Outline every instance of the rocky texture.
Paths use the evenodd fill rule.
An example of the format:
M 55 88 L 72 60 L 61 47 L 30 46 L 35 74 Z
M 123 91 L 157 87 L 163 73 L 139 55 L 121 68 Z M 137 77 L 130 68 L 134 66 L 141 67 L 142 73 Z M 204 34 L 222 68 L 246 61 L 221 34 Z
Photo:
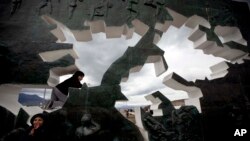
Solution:
M 0 64 L 5 69 L 1 69 L 0 75 L 2 79 L 1 79 L 0 83 L 13 83 L 36 84 L 46 84 L 49 77 L 49 69 L 56 67 L 65 67 L 74 64 L 75 60 L 69 55 L 65 56 L 58 60 L 53 62 L 44 62 L 39 55 L 40 52 L 60 50 L 61 49 L 72 49 L 72 45 L 68 44 L 49 43 L 43 42 L 30 42 L 18 41 L 14 40 L 12 41 L 1 42 L 0 47 L 0 51 L 1 55 Z
M 164 68 L 160 73 L 155 75 L 159 75 L 167 70 L 167 64 L 163 56 L 164 52 L 155 45 L 152 43 L 155 36 L 156 32 L 154 29 L 150 28 L 147 32 L 133 48 L 132 47 L 127 49 L 125 53 L 118 59 L 113 63 L 105 73 L 102 80 L 101 85 L 109 85 L 120 84 L 122 80 L 122 78 L 128 78 L 130 72 L 133 68 L 137 68 L 137 67 L 141 68 L 148 60 L 148 63 L 157 62 L 153 60 L 155 59 L 149 60 L 150 56 L 158 56 L 162 58 L 162 67 Z M 134 69 L 135 71 L 139 71 L 141 69 Z M 157 73 L 157 67 L 155 67 L 156 71 Z
M 64 105 L 64 107 L 71 107 L 73 108 L 77 106 L 85 107 L 86 106 L 96 107 L 109 108 L 114 107 L 116 101 L 119 100 L 127 100 L 127 99 L 121 92 L 120 86 L 118 85 L 101 86 L 93 87 L 87 87 L 86 83 L 85 85 L 84 83 L 83 86 L 81 89 L 81 90 L 74 88 L 70 88 L 69 91 L 69 97 Z
M 203 121 L 204 133 L 204 138 L 206 141 L 213 140 L 220 138 L 225 138 L 229 136 L 229 134 L 233 135 L 236 129 L 240 128 L 244 128 L 249 129 L 250 125 L 249 118 L 250 120 L 250 99 L 249 92 L 250 84 L 249 78 L 250 66 L 249 68 L 250 61 L 247 61 L 243 64 L 236 64 L 238 65 L 227 64 L 230 66 L 228 74 L 223 78 L 218 79 L 209 81 L 208 80 L 204 81 L 197 81 L 195 84 L 202 90 L 203 96 L 201 99 L 201 104 Z M 245 135 L 245 140 L 247 137 Z
M 188 140 L 197 141 L 201 141 L 202 139 L 202 132 L 201 115 L 198 111 L 196 107 L 192 106 L 183 106 L 179 109 L 175 109 L 169 100 L 165 98 L 162 94 L 158 92 L 153 94 L 154 96 L 159 98 L 162 100 L 162 104 L 160 104 L 159 109 L 163 110 L 163 116 L 153 116 L 153 111 L 141 111 L 142 113 L 142 120 L 144 128 L 145 128 L 149 135 L 149 140 L 152 141 L 184 141 Z
M 197 15 L 204 18 L 211 24 L 211 28 L 207 34 L 215 38 L 214 29 L 215 25 L 232 26 L 238 26 L 243 34 L 243 36 L 249 43 L 249 22 L 246 20 L 249 14 L 249 10 L 246 3 L 241 3 L 233 1 L 224 0 L 214 1 L 207 1 L 203 0 L 199 1 L 193 0 L 186 1 L 180 0 L 157 0 L 153 1 L 135 0 L 105 0 L 101 1 L 97 0 L 87 0 L 81 1 L 73 0 L 69 2 L 67 1 L 58 1 L 54 0 L 50 1 L 40 1 L 26 0 L 21 2 L 17 1 L 3 0 L 0 7 L 1 14 L 0 15 L 0 30 L 1 28 L 0 40 L 7 44 L 13 40 L 14 40 L 25 46 L 31 44 L 28 42 L 35 42 L 39 44 L 45 42 L 53 42 L 56 40 L 49 31 L 55 29 L 57 25 L 47 25 L 41 18 L 42 15 L 48 15 L 67 26 L 71 30 L 86 30 L 90 28 L 87 24 L 89 22 L 103 20 L 107 27 L 113 27 L 126 26 L 130 29 L 134 27 L 133 20 L 138 20 L 151 28 L 155 28 L 158 23 L 165 24 L 166 21 L 180 20 L 174 18 L 171 12 L 166 7 L 179 13 L 186 17 Z M 229 48 L 243 49 L 236 44 L 230 44 Z M 140 54 L 140 49 L 136 49 L 134 54 Z M 26 83 L 32 81 L 16 81 L 19 83 Z M 162 31 L 158 31 L 157 36 L 161 37 Z M 42 71 L 44 72 L 48 71 L 45 66 Z M 30 77 L 25 75 L 21 75 L 17 77 Z M 46 81 L 33 82 L 36 83 L 42 83 Z M 107 28 L 105 32 L 109 32 L 109 29 Z M 4 60 L 2 64 L 7 64 Z M 118 67 L 114 63 L 113 67 Z M 143 65 L 144 61 L 139 64 Z M 148 43 L 152 43 L 151 41 L 147 41 Z M 131 66 L 127 68 L 131 70 Z M 4 72 L 8 72 L 8 68 Z M 25 80 L 29 78 L 21 78 Z M 128 76 L 128 73 L 123 75 Z M 46 74 L 44 77 L 48 78 Z M 179 5 L 185 5 L 180 7 Z
M 101 97 L 106 93 L 98 93 L 98 95 L 91 93 L 91 89 L 88 94 L 88 89 L 85 85 L 80 91 L 74 90 L 70 90 L 70 96 L 65 105 L 60 109 L 50 113 L 47 113 L 46 120 L 46 132 L 48 132 L 51 140 L 64 141 L 78 141 L 82 140 L 89 141 L 104 141 L 102 140 L 109 141 L 119 140 L 128 141 L 143 141 L 143 139 L 138 128 L 133 123 L 128 120 L 116 109 L 112 105 L 108 105 L 108 107 L 102 104 L 108 104 L 115 101 L 115 99 L 110 99 L 110 97 Z M 10 116 L 9 111 L 3 108 L 0 112 L 3 121 L 9 124 L 4 124 L 4 126 L 1 126 L 1 136 L 3 141 L 8 141 L 12 139 L 19 140 L 23 131 L 27 129 L 27 121 L 29 117 L 25 111 L 21 109 L 16 117 L 12 114 L 12 120 L 6 116 Z M 98 100 L 95 101 L 91 100 L 93 97 Z M 76 99 L 72 98 L 75 96 L 79 98 Z M 95 131 L 92 130 L 96 127 Z M 79 100 L 81 102 L 79 105 Z M 2 128 L 7 127 L 9 128 Z
M 15 115 L 5 108 L 1 106 L 0 107 L 0 122 L 1 120 L 0 125 L 1 125 L 0 132 L 0 137 L 4 136 L 6 134 L 11 131 L 14 127 L 14 125 Z
M 18 113 L 17 116 L 12 113 L 7 109 L 1 106 L 0 107 L 0 125 L 1 125 L 0 132 L 0 141 L 2 137 L 7 136 L 12 132 L 16 132 L 17 131 L 12 131 L 20 128 L 27 128 L 28 126 L 27 121 L 29 117 L 29 115 L 21 108 Z M 18 134 L 13 134 L 15 135 L 9 138 L 10 139 L 16 139 L 18 138 Z
M 68 59 L 57 62 L 49 63 L 43 63 L 38 58 L 37 46 L 53 42 L 56 40 L 48 31 L 57 27 L 53 26 L 47 27 L 41 20 L 39 15 L 48 14 L 71 29 L 88 29 L 89 27 L 85 25 L 85 21 L 92 21 L 103 20 L 107 26 L 120 26 L 126 24 L 129 28 L 133 28 L 132 21 L 136 19 L 149 26 L 149 32 L 143 38 L 148 38 L 150 41 L 141 40 L 136 48 L 130 49 L 110 67 L 104 76 L 102 83 L 103 89 L 98 87 L 94 88 L 93 95 L 102 93 L 107 88 L 107 95 L 100 96 L 101 100 L 97 100 L 89 98 L 89 102 L 84 103 L 71 101 L 71 105 L 65 107 L 57 112 L 51 114 L 52 118 L 62 124 L 52 124 L 52 129 L 60 129 L 61 132 L 56 133 L 54 137 L 58 137 L 65 140 L 73 135 L 71 131 L 67 131 L 68 128 L 80 126 L 80 119 L 87 109 L 94 109 L 87 111 L 97 120 L 100 125 L 104 124 L 103 129 L 85 140 L 99 140 L 104 137 L 108 140 L 121 139 L 127 137 L 127 131 L 131 131 L 131 135 L 129 140 L 141 140 L 140 137 L 133 138 L 138 135 L 138 130 L 126 120 L 116 120 L 121 118 L 117 111 L 112 108 L 114 101 L 122 94 L 118 86 L 123 77 L 127 77 L 131 68 L 139 67 L 144 64 L 150 55 L 161 55 L 164 53 L 158 47 L 153 45 L 153 39 L 156 31 L 159 37 L 163 31 L 152 30 L 157 23 L 175 20 L 169 13 L 165 6 L 181 14 L 185 17 L 189 17 L 195 14 L 204 18 L 211 23 L 211 29 L 205 33 L 213 32 L 216 25 L 231 26 L 238 26 L 244 37 L 249 43 L 250 39 L 250 33 L 249 20 L 244 20 L 249 18 L 249 11 L 246 3 L 242 3 L 225 0 L 214 1 L 180 0 L 159 0 L 153 1 L 131 0 L 107 0 L 101 1 L 97 0 L 71 1 L 71 4 L 66 1 L 46 1 L 50 3 L 38 3 L 41 1 L 26 0 L 21 3 L 14 3 L 19 1 L 2 0 L 0 3 L 0 27 L 1 53 L 1 66 L 9 66 L 0 73 L 4 75 L 1 83 L 45 83 L 48 76 L 48 70 L 52 67 L 63 65 L 67 66 L 75 61 Z M 202 104 L 204 131 L 204 140 L 217 140 L 216 136 L 225 137 L 225 134 L 218 134 L 222 131 L 233 134 L 232 130 L 237 127 L 243 128 L 249 124 L 249 104 L 248 102 L 249 96 L 246 94 L 249 90 L 247 73 L 243 73 L 238 71 L 239 66 L 235 65 L 230 66 L 238 68 L 228 74 L 232 74 L 222 79 L 210 81 L 201 81 L 194 84 L 200 87 L 204 95 L 202 99 Z M 196 128 L 190 134 L 185 128 L 191 128 L 189 124 L 193 122 L 191 113 L 191 120 L 186 108 L 182 108 L 183 111 L 176 111 L 176 120 L 170 122 L 176 123 L 181 118 L 180 125 L 176 125 L 178 137 L 178 140 L 186 139 L 190 139 L 189 134 L 196 140 Z M 157 134 L 163 134 L 165 129 L 155 133 L 151 132 L 152 140 L 158 137 Z M 117 123 L 118 127 L 108 127 L 105 121 Z M 242 49 L 242 47 L 238 48 L 234 43 L 228 46 L 232 48 Z M 213 33 L 208 37 L 213 40 L 215 35 Z M 165 127 L 160 125 L 157 119 L 155 122 L 161 128 Z M 243 75 L 239 80 L 238 76 L 239 72 Z M 163 63 L 166 69 L 166 63 L 163 58 Z M 187 115 L 187 122 L 183 122 Z M 68 117 L 70 122 L 65 122 Z M 138 62 L 132 62 L 138 58 Z M 4 77 L 10 74 L 10 78 Z M 185 115 L 183 120 L 181 115 Z M 110 134 L 115 131 L 115 135 Z M 79 104 L 76 106 L 72 103 Z M 133 60 L 129 60 L 131 56 Z M 136 68 L 137 72 L 140 69 Z M 105 115 L 103 117 L 98 115 Z M 117 131 L 115 129 L 122 129 Z M 16 49 L 13 49 L 15 45 Z M 146 52 L 145 54 L 140 52 Z M 18 53 L 14 52 L 21 51 Z
M 49 130 L 53 131 L 51 137 L 57 140 L 68 141 L 72 140 L 77 141 L 83 140 L 90 141 L 94 140 L 99 141 L 105 140 L 110 141 L 116 140 L 133 141 L 144 141 L 139 131 L 135 125 L 131 122 L 126 119 L 114 108 L 108 108 L 82 107 L 77 107 L 72 108 L 66 107 L 54 112 L 49 114 Z M 100 129 L 93 133 L 88 135 L 84 135 L 84 132 L 78 131 L 78 136 L 76 133 L 77 129 L 84 128 L 94 128 L 84 124 L 83 117 L 87 114 L 91 115 L 89 120 L 92 124 L 99 125 Z
M 46 25 L 46 23 L 42 21 L 39 14 L 36 12 L 36 8 L 39 3 L 39 1 L 20 0 L 22 1 L 20 8 L 17 9 L 13 15 L 11 15 L 12 0 L 2 0 L 0 3 L 0 32 L 1 30 L 0 39 L 2 41 L 11 41 L 16 40 L 14 41 L 33 42 L 45 42 L 43 41 L 50 42 L 55 42 L 56 38 L 49 32 L 50 28 Z

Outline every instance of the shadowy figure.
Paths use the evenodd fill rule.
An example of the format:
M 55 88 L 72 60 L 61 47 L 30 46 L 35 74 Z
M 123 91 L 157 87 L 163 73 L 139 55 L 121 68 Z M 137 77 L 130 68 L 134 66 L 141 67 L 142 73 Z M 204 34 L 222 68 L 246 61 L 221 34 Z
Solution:
M 68 91 L 69 87 L 77 88 L 81 88 L 82 86 L 82 84 L 80 82 L 83 78 L 85 75 L 84 73 L 80 71 L 76 71 L 71 78 L 70 78 L 59 84 L 52 89 L 51 99 L 47 104 L 45 108 L 52 108 L 59 107 L 64 106 L 62 105 L 66 102 L 68 95 Z
M 113 7 L 113 3 L 112 3 L 108 0 L 102 0 L 97 3 L 91 8 L 92 10 L 90 17 L 91 20 L 93 20 L 95 16 L 100 17 L 105 17 L 103 16 L 107 17 L 108 15 L 108 13 L 109 9 Z
M 38 13 L 40 14 L 41 9 L 42 9 L 47 6 L 49 7 L 49 13 L 52 14 L 53 8 L 51 1 L 52 0 L 41 0 L 41 1 L 38 7 Z
M 70 20 L 73 16 L 73 14 L 77 6 L 77 0 L 70 0 L 69 5 L 69 18 Z
M 13 15 L 17 10 L 18 9 L 20 8 L 22 1 L 23 0 L 12 0 L 12 2 L 11 13 L 9 14 Z
M 40 113 L 33 116 L 30 121 L 31 125 L 31 126 L 26 129 L 24 128 L 18 128 L 13 130 L 6 135 L 2 138 L 1 137 L 0 141 L 43 141 L 48 140 L 48 133 L 46 129 L 46 114 Z
M 69 14 L 68 18 L 71 19 L 73 16 L 75 10 L 77 6 L 77 0 L 69 0 Z M 79 2 L 83 2 L 83 0 L 79 0 Z
M 81 121 L 81 126 L 80 126 L 77 128 L 75 133 L 78 138 L 80 139 L 84 136 L 87 136 L 93 134 L 101 129 L 101 127 L 97 122 L 92 119 L 91 114 L 86 113 L 82 116 Z
M 21 141 L 43 141 L 48 140 L 48 133 L 46 131 L 46 114 L 40 113 L 35 115 L 31 118 L 32 119 L 30 121 L 31 125 L 26 132 L 25 136 L 24 137 Z

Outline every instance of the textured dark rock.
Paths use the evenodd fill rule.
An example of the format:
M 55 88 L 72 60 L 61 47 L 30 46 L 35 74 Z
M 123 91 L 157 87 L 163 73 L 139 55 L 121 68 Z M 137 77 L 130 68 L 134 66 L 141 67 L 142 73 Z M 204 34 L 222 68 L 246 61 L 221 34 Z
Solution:
M 103 140 L 108 141 L 112 141 L 116 139 L 126 141 L 144 141 L 137 127 L 131 122 L 126 119 L 114 108 L 107 108 L 79 107 L 77 106 L 72 108 L 71 107 L 63 108 L 57 111 L 53 112 L 48 115 L 49 121 L 49 128 L 52 132 L 51 139 L 54 139 L 63 141 L 67 141 L 71 140 L 78 141 L 82 140 L 91 141 L 95 140 L 96 141 L 101 141 Z M 75 135 L 76 128 L 83 126 L 85 126 L 81 124 L 81 119 L 86 113 L 91 115 L 91 120 L 101 125 L 101 129 L 93 134 L 87 136 L 83 136 L 79 138 Z
M 164 61 L 164 67 L 167 71 L 167 64 L 163 56 L 164 52 L 164 51 L 159 48 L 155 45 L 153 43 L 154 36 L 155 34 L 155 30 L 151 28 L 147 31 L 147 32 L 134 47 L 132 47 L 128 48 L 124 54 L 113 63 L 105 73 L 102 80 L 101 85 L 113 85 L 120 84 L 122 78 L 130 76 L 129 75 L 129 71 L 134 67 L 139 66 L 143 66 L 146 62 L 146 61 L 149 56 L 158 55 L 162 57 Z
M 50 30 L 46 24 L 40 17 L 36 11 L 36 8 L 39 3 L 39 1 L 26 0 L 22 0 L 22 3 L 20 7 L 15 13 L 15 14 L 11 15 L 11 7 L 12 5 L 11 0 L 1 0 L 0 5 L 0 36 L 0 40 L 3 41 L 7 40 L 8 41 L 21 41 L 36 42 L 34 41 L 42 42 L 40 41 L 55 42 L 56 38 L 48 31 Z
M 171 111 L 171 115 L 165 115 L 161 117 L 154 117 L 149 113 L 145 112 L 147 113 L 142 112 L 142 118 L 143 124 L 146 130 L 148 131 L 149 135 L 149 140 L 152 141 L 201 141 L 202 139 L 202 132 L 201 115 L 198 111 L 196 107 L 192 106 L 183 106 L 179 109 L 174 109 Z
M 15 115 L 7 109 L 1 106 L 0 107 L 0 138 L 2 137 L 9 132 L 14 128 L 14 125 Z
M 84 107 L 88 106 L 93 107 L 98 107 L 107 108 L 114 107 L 116 101 L 119 100 L 127 100 L 127 98 L 121 93 L 121 89 L 119 85 L 98 86 L 94 87 L 87 87 L 87 85 L 85 83 L 82 88 L 80 90 L 75 88 L 70 88 L 69 91 L 69 95 L 70 95 L 63 107 L 71 107 L 73 108 L 77 106 Z
M 1 69 L 0 75 L 2 79 L 0 80 L 0 84 L 5 83 L 11 83 L 42 84 L 46 84 L 49 77 L 49 69 L 56 67 L 65 67 L 74 64 L 75 60 L 69 55 L 66 56 L 54 62 L 44 62 L 39 55 L 40 52 L 51 51 L 61 49 L 72 49 L 72 45 L 68 44 L 63 44 L 44 42 L 22 42 L 14 40 L 12 41 L 2 42 L 0 48 L 1 57 L 0 64 L 3 65 L 4 69 Z
M 163 94 L 158 91 L 156 92 L 155 92 L 151 95 L 155 97 L 155 98 L 159 98 L 162 102 L 161 105 L 160 103 L 158 109 L 162 109 L 163 111 L 163 117 L 171 117 L 172 111 L 175 109 L 170 100 L 163 95 Z
M 236 129 L 249 129 L 250 125 L 249 121 L 250 117 L 249 85 L 250 85 L 249 80 L 249 66 L 250 62 L 246 60 L 244 64 L 234 64 L 236 65 L 229 64 L 230 68 L 228 69 L 229 73 L 225 77 L 214 80 L 208 81 L 197 81 L 195 84 L 202 90 L 203 96 L 201 99 L 201 105 L 203 121 L 204 133 L 204 139 L 208 141 L 213 140 L 219 138 L 226 138 L 229 134 L 233 136 Z M 243 140 L 247 138 L 247 136 L 244 138 L 240 138 Z
M 19 133 L 19 128 L 21 128 L 23 129 L 20 129 L 20 132 L 23 133 L 22 130 L 28 127 L 27 121 L 29 117 L 29 115 L 26 111 L 21 108 L 20 109 L 16 117 L 12 112 L 5 108 L 1 106 L 0 107 L 0 125 L 0 140 L 2 141 L 1 139 L 4 138 L 4 137 L 6 138 L 6 141 L 12 141 L 13 139 L 17 139 L 22 135 L 20 134 Z M 10 137 L 7 137 L 4 136 L 9 136 Z
M 15 40 L 15 42 L 36 42 L 39 44 L 42 42 L 53 42 L 57 39 L 48 31 L 56 27 L 48 27 L 44 21 L 39 17 L 42 15 L 47 14 L 64 24 L 71 29 L 85 29 L 82 23 L 88 20 L 104 20 L 107 26 L 119 26 L 125 24 L 131 25 L 131 21 L 136 18 L 152 28 L 156 22 L 161 22 L 172 19 L 165 7 L 166 6 L 176 11 L 185 16 L 189 17 L 196 14 L 197 15 L 206 18 L 210 17 L 209 21 L 213 27 L 217 25 L 225 25 L 238 26 L 243 34 L 243 37 L 249 42 L 250 38 L 249 33 L 249 21 L 245 20 L 249 15 L 249 10 L 246 3 L 241 3 L 227 0 L 211 1 L 207 1 L 203 0 L 199 1 L 193 0 L 186 1 L 180 0 L 171 0 L 141 1 L 134 0 L 116 1 L 112 0 L 106 1 L 92 0 L 76 1 L 74 10 L 70 19 L 69 17 L 70 13 L 69 9 L 70 5 L 67 1 L 51 1 L 53 8 L 52 12 L 48 5 L 39 9 L 40 5 L 40 1 L 26 0 L 21 3 L 20 7 L 11 15 L 12 3 L 10 0 L 2 0 L 0 8 L 0 40 L 5 43 L 8 44 Z M 128 76 L 128 70 L 133 66 L 125 66 L 120 64 L 119 68 L 124 67 L 124 72 L 120 70 L 123 76 L 118 77 Z M 9 64 L 13 65 L 6 57 L 3 57 L 3 65 Z M 229 46 L 229 47 L 242 49 L 242 47 L 236 44 Z M 25 75 L 21 74 L 17 77 L 30 77 Z M 6 68 L 3 72 L 4 73 L 8 72 L 10 68 Z M 20 83 L 27 83 L 32 81 L 20 81 Z M 136 50 L 136 54 L 140 54 L 140 50 Z M 118 82 L 114 81 L 113 83 L 117 84 L 121 81 L 118 80 Z M 46 82 L 44 80 L 36 83 Z M 206 8 L 211 11 L 206 12 Z M 215 38 L 214 33 L 211 38 Z M 3 82 L 9 82 L 11 81 L 5 80 Z M 45 68 L 41 71 L 47 71 Z M 146 42 L 151 43 L 151 40 Z M 110 72 L 105 73 L 110 75 Z M 121 79 L 117 77 L 116 79 Z M 45 75 L 46 78 L 49 78 Z M 178 6 L 183 5 L 185 6 Z
M 126 23 L 130 28 L 132 19 L 138 19 L 150 27 L 150 30 L 152 30 L 156 22 L 162 22 L 173 19 L 164 6 L 166 6 L 183 15 L 189 17 L 196 14 L 208 20 L 213 27 L 217 25 L 230 26 L 238 26 L 245 40 L 247 40 L 249 49 L 250 34 L 249 11 L 246 3 L 242 3 L 229 0 L 206 1 L 204 0 L 158 0 L 154 1 L 134 0 L 111 0 L 107 1 L 93 0 L 76 1 L 74 5 L 69 5 L 68 1 L 60 0 L 60 2 L 52 0 L 53 10 L 48 6 L 39 9 L 39 1 L 31 0 L 23 0 L 19 8 L 13 11 L 12 0 L 0 0 L 0 34 L 1 48 L 0 65 L 5 67 L 1 71 L 1 79 L 0 84 L 5 83 L 28 83 L 35 84 L 40 83 L 45 84 L 48 78 L 48 73 L 50 68 L 60 66 L 67 66 L 74 63 L 74 59 L 68 56 L 65 57 L 56 62 L 50 63 L 42 62 L 38 55 L 39 52 L 51 50 L 47 46 L 57 46 L 53 50 L 61 49 L 61 44 L 52 43 L 57 39 L 48 31 L 55 28 L 55 26 L 48 27 L 45 22 L 41 20 L 40 15 L 48 14 L 71 29 L 84 29 L 89 27 L 83 26 L 84 21 L 91 20 L 104 20 L 107 26 L 119 26 Z M 124 55 L 111 65 L 111 66 L 105 74 L 102 81 L 102 86 L 90 88 L 82 89 L 83 96 L 80 94 L 70 97 L 63 109 L 51 114 L 52 121 L 51 126 L 56 132 L 53 137 L 66 140 L 74 136 L 74 130 L 78 125 L 83 114 L 88 108 L 95 119 L 104 125 L 104 129 L 93 136 L 87 137 L 84 140 L 100 140 L 104 138 L 108 140 L 113 140 L 117 137 L 121 140 L 141 140 L 141 136 L 134 137 L 140 135 L 135 127 L 126 120 L 122 118 L 116 110 L 112 109 L 115 100 L 123 97 L 119 85 L 122 78 L 129 76 L 129 71 L 132 67 L 144 64 L 146 59 L 149 55 L 163 55 L 164 52 L 152 43 L 154 34 L 158 31 L 150 31 L 150 37 L 146 34 L 136 47 L 128 49 Z M 229 73 L 225 78 L 209 81 L 198 81 L 194 84 L 202 89 L 204 96 L 201 100 L 204 140 L 206 141 L 224 139 L 229 136 L 233 136 L 234 128 L 245 128 L 249 127 L 249 92 L 250 88 L 249 83 L 249 61 L 242 65 L 230 65 Z M 1 134 L 8 132 L 14 125 L 13 121 L 14 119 L 13 115 L 1 107 Z M 185 131 L 183 126 L 191 129 L 189 121 L 177 126 L 178 130 L 173 132 L 178 133 L 178 140 L 187 140 L 186 136 L 190 135 L 196 139 L 195 134 L 197 130 Z M 236 44 L 229 43 L 231 48 L 244 49 Z M 217 40 L 213 33 L 208 35 L 211 40 Z M 170 121 L 163 123 L 157 119 L 155 122 L 160 124 L 167 125 Z M 177 79 L 188 85 L 195 85 L 178 78 Z M 185 108 L 183 108 L 185 115 L 189 115 Z M 27 119 L 24 112 L 21 119 Z M 86 99 L 90 100 L 86 102 L 80 101 Z M 116 126 L 108 127 L 111 123 Z M 89 98 L 85 95 L 89 91 Z

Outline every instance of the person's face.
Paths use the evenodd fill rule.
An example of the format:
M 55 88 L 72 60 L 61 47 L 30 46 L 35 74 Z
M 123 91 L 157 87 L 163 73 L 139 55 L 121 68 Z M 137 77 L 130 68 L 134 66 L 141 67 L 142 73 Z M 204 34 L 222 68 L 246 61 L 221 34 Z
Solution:
M 81 81 L 83 78 L 83 76 L 78 76 L 78 80 Z
M 33 125 L 36 130 L 38 128 L 43 124 L 44 120 L 40 117 L 36 117 L 33 122 Z

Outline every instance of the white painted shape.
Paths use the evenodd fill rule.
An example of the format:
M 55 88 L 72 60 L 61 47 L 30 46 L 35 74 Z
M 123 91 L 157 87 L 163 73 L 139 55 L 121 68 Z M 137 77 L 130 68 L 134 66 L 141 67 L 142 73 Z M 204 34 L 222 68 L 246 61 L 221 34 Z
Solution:
M 224 71 L 228 69 L 229 67 L 225 61 L 218 63 L 210 67 L 210 69 L 212 73 L 216 73 Z
M 200 101 L 199 98 L 189 98 L 191 99 L 187 99 L 185 100 L 185 104 L 186 106 L 190 105 L 194 105 L 197 109 L 199 112 L 200 114 L 202 112 L 201 109 Z
M 189 17 L 185 24 L 184 25 L 189 28 L 193 29 L 198 26 L 201 25 L 208 28 L 211 28 L 211 26 L 209 22 L 205 19 L 204 18 L 197 15 L 192 15 L 194 16 Z
M 124 24 L 123 26 L 111 26 L 105 27 L 106 38 L 121 38 L 121 36 L 123 32 L 125 27 L 124 28 Z
M 153 111 L 153 115 L 151 116 L 163 116 L 163 113 L 162 109 L 156 109 L 154 110 Z
M 92 34 L 90 30 L 91 29 L 87 30 L 71 30 L 72 33 L 77 41 L 82 42 L 84 41 L 85 42 L 93 40 L 92 39 Z
M 172 26 L 172 21 L 164 21 L 164 24 L 157 22 L 155 26 L 155 29 L 162 31 L 162 32 L 166 32 L 170 26 L 171 24 Z
M 169 8 L 166 8 L 171 16 L 173 17 L 173 21 L 171 25 L 176 27 L 179 28 L 185 23 L 188 18 L 180 14 Z
M 211 74 L 209 80 L 214 79 L 221 78 L 225 77 L 228 73 L 228 72 L 229 71 L 226 70 L 222 71 Z
M 141 36 L 144 36 L 147 31 L 148 31 L 149 27 L 149 26 L 140 21 L 141 20 L 136 19 L 131 22 L 135 29 L 135 32 Z
M 233 41 L 240 44 L 247 46 L 247 41 L 244 39 L 243 38 L 241 33 L 238 27 L 222 26 L 219 25 L 215 27 L 214 31 L 221 41 L 223 43 L 224 43 L 228 42 Z
M 53 62 L 69 54 L 74 58 L 77 59 L 78 57 L 74 50 L 72 49 L 58 49 L 60 50 L 48 51 L 39 53 L 39 55 L 45 63 L 46 62 Z
M 144 139 L 144 141 L 149 141 L 148 137 L 149 137 L 148 133 L 145 129 L 144 127 L 141 118 L 142 120 L 141 113 L 141 108 L 140 107 L 136 107 L 135 109 L 134 107 L 135 115 L 136 126 L 140 128 L 139 129 Z
M 90 27 L 90 29 L 92 33 L 96 33 L 105 32 L 105 22 L 102 20 L 99 20 L 95 21 L 88 21 L 87 23 Z

